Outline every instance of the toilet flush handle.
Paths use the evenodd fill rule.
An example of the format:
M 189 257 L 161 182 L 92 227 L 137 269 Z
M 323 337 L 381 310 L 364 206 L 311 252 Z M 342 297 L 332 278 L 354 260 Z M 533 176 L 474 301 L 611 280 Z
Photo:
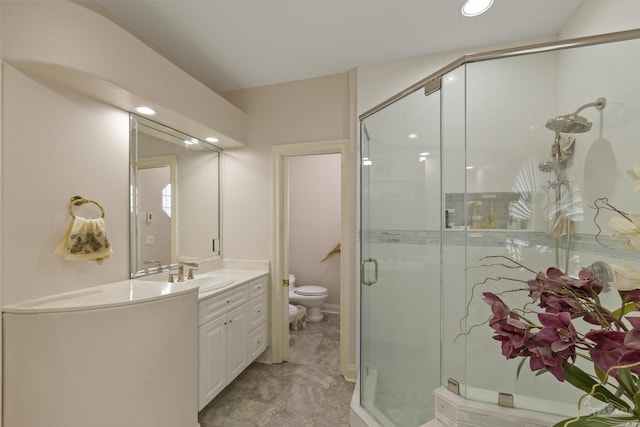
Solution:
M 376 260 L 372 258 L 368 258 L 364 260 L 363 260 L 361 264 L 361 280 L 362 284 L 369 286 L 373 285 L 374 284 L 378 281 L 378 265 L 377 260 Z M 374 276 L 373 280 L 366 280 L 365 277 L 365 267 L 366 263 L 373 263 L 374 265 Z

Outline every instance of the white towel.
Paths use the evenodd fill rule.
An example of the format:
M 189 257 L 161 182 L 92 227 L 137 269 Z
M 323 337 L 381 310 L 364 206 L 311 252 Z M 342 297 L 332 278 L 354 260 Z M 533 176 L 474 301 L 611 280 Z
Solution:
M 101 262 L 110 256 L 113 252 L 111 247 L 107 239 L 104 220 L 103 218 L 88 219 L 76 216 L 71 221 L 66 231 L 64 236 L 56 248 L 55 253 L 63 255 L 65 260 L 93 260 Z

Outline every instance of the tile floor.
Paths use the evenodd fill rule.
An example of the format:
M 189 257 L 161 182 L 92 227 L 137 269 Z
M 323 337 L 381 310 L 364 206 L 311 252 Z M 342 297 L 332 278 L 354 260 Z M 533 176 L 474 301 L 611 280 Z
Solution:
M 306 329 L 291 332 L 292 337 L 288 362 L 277 364 L 253 363 L 198 414 L 201 427 L 349 427 L 349 406 L 354 387 L 353 383 L 346 382 L 339 372 L 339 314 L 326 314 L 322 322 L 316 323 L 307 322 Z

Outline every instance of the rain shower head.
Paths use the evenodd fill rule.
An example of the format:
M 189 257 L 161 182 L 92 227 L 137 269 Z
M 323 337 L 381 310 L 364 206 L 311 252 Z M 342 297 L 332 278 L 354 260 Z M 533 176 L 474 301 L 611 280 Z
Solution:
M 586 118 L 572 114 L 555 117 L 548 120 L 545 126 L 549 129 L 556 132 L 569 133 L 581 133 L 589 131 L 593 125 Z
M 589 131 L 593 125 L 585 118 L 578 115 L 579 112 L 586 108 L 593 106 L 598 110 L 602 110 L 606 104 L 606 99 L 601 97 L 596 100 L 596 102 L 586 104 L 577 109 L 575 113 L 558 116 L 547 121 L 546 126 L 549 129 L 556 132 L 569 133 L 583 133 Z

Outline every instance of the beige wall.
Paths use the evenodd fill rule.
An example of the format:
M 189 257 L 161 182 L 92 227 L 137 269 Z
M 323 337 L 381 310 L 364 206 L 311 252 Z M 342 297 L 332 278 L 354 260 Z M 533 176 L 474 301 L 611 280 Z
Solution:
M 6 304 L 119 280 L 126 279 L 129 273 L 129 241 L 128 114 L 64 90 L 44 86 L 4 63 L 3 84 L 3 115 L 4 141 L 2 157 L 3 168 L 2 185 L 3 299 Z M 101 264 L 84 261 L 67 261 L 53 252 L 71 219 L 68 209 L 69 200 L 76 194 L 98 201 L 104 208 L 108 237 L 114 252 L 110 259 Z M 94 217 L 100 213 L 88 205 L 75 211 L 81 217 Z
M 585 0 L 584 2 L 571 19 L 567 22 L 559 33 L 560 39 L 579 37 L 640 28 L 640 2 L 636 0 L 610 0 L 606 1 L 596 0 Z
M 344 73 L 325 77 L 238 91 L 226 94 L 226 98 L 246 112 L 249 118 L 248 147 L 226 150 L 224 154 L 223 235 L 223 252 L 225 258 L 272 259 L 271 248 L 272 235 L 271 200 L 272 195 L 271 158 L 271 146 L 281 144 L 348 139 L 348 96 L 349 92 L 348 75 Z
M 325 309 L 338 312 L 340 303 L 340 255 L 333 255 L 324 260 L 327 254 L 341 241 L 341 154 L 325 154 L 292 157 L 288 159 L 289 172 L 288 176 L 289 188 L 289 271 L 296 275 L 296 286 L 315 285 L 327 288 L 329 292 Z
M 223 227 L 223 252 L 225 258 L 273 259 L 272 248 L 273 239 L 271 150 L 274 145 L 321 141 L 352 140 L 350 155 L 355 159 L 355 144 L 352 137 L 355 111 L 354 98 L 355 83 L 351 72 L 324 77 L 227 93 L 226 98 L 246 112 L 249 118 L 248 144 L 246 148 L 226 150 L 224 154 Z M 357 284 L 355 275 L 346 284 L 349 288 L 351 321 L 344 325 L 350 338 L 345 353 L 344 363 L 352 367 L 356 365 L 356 292 Z M 355 184 L 356 163 L 347 166 L 347 179 Z M 356 212 L 351 212 L 354 233 L 350 246 L 355 248 L 356 240 L 355 230 Z M 350 190 L 355 200 L 356 192 L 355 186 Z

